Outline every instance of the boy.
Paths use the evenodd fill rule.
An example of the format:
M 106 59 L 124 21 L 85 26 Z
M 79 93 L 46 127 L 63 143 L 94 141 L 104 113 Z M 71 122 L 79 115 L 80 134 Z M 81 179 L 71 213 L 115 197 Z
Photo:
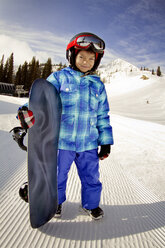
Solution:
M 85 32 L 86 33 L 80 33 L 74 36 L 69 43 L 66 50 L 66 56 L 70 64 L 70 66 L 52 74 L 46 79 L 56 87 L 60 95 L 62 103 L 62 112 L 59 143 L 58 166 L 58 209 L 55 217 L 61 216 L 62 204 L 66 199 L 66 190 L 67 176 L 72 163 L 75 162 L 81 182 L 82 188 L 81 192 L 82 202 L 82 208 L 95 220 L 102 218 L 104 214 L 102 209 L 99 206 L 102 185 L 99 179 L 99 159 L 105 159 L 110 153 L 110 148 L 113 143 L 112 128 L 110 125 L 108 116 L 109 108 L 105 88 L 99 77 L 94 74 L 94 72 L 98 66 L 104 53 L 105 46 L 104 41 L 94 34 Z M 99 155 L 98 153 L 98 146 L 102 146 Z

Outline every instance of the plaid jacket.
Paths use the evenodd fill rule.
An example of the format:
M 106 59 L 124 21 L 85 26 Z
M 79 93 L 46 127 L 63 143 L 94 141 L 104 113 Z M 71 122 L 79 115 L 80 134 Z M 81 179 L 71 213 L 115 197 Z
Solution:
M 50 75 L 47 80 L 54 85 L 60 94 L 62 103 L 62 112 L 60 133 L 59 144 L 59 149 L 76 151 L 81 152 L 88 150 L 95 149 L 100 145 L 109 144 L 113 144 L 112 128 L 109 122 L 109 114 L 108 116 L 109 108 L 105 88 L 99 77 L 95 75 L 91 75 L 83 76 L 84 74 L 80 72 L 67 67 L 60 71 L 55 72 Z

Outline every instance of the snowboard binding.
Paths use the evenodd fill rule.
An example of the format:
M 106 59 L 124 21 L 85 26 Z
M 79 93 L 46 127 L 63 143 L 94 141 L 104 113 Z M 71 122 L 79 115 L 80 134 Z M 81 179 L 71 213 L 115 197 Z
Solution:
M 25 151 L 27 151 L 27 147 L 25 146 L 23 142 L 27 132 L 26 131 L 26 130 L 21 127 L 14 127 L 11 131 L 10 129 L 10 133 L 12 133 L 13 140 L 15 140 L 18 144 L 21 149 Z M 23 200 L 28 203 L 28 183 L 26 182 L 20 187 L 19 191 L 19 195 L 21 198 Z
M 24 142 L 24 137 L 25 137 L 27 132 L 26 131 L 26 130 L 21 127 L 14 127 L 11 131 L 10 129 L 10 133 L 12 132 L 13 141 L 14 139 L 18 144 L 21 149 L 25 151 L 27 151 L 27 147 L 24 145 L 23 140 Z
M 19 195 L 22 199 L 23 200 L 28 203 L 28 183 L 26 182 L 20 187 L 19 191 Z

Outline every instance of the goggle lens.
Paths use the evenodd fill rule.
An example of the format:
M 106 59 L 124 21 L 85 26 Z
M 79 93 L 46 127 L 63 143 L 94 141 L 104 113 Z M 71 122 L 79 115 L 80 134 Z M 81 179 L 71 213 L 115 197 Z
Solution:
M 86 47 L 90 45 L 92 43 L 95 48 L 95 49 L 100 50 L 104 50 L 105 46 L 102 40 L 99 39 L 95 37 L 91 36 L 82 36 L 78 37 L 76 42 L 77 44 L 78 45 L 82 47 Z

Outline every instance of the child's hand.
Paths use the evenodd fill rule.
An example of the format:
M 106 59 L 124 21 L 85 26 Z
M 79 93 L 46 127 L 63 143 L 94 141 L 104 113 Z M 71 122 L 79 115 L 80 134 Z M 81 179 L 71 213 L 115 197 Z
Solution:
M 22 128 L 26 130 L 29 128 L 30 128 L 34 125 L 35 119 L 33 115 L 33 112 L 30 110 L 25 106 L 24 106 L 18 110 L 18 118 L 20 121 Z
M 100 160 L 103 160 L 109 156 L 111 149 L 111 145 L 109 144 L 107 145 L 101 145 L 101 149 L 99 154 L 98 155 Z

